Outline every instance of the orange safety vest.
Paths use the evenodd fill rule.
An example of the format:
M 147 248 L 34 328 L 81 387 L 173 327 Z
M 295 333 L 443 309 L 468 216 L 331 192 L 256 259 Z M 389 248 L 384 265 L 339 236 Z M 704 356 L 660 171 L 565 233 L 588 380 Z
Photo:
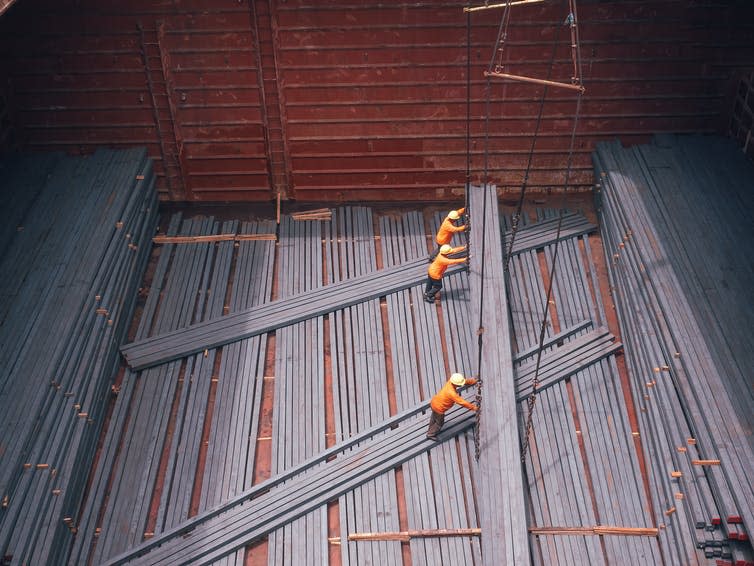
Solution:
M 460 226 L 456 226 L 450 218 L 447 217 L 442 223 L 436 235 L 436 241 L 438 245 L 450 244 L 453 233 L 465 231 L 465 225 Z
M 456 387 L 449 379 L 444 386 L 440 390 L 432 399 L 430 405 L 433 411 L 443 414 L 456 403 L 471 410 L 475 410 L 475 406 L 469 402 L 465 400 L 462 396 L 457 393 Z M 472 377 L 465 380 L 467 385 L 473 385 L 478 381 Z
M 467 258 L 460 258 L 452 259 L 439 253 L 428 268 L 428 274 L 430 278 L 437 280 L 441 280 L 445 272 L 450 265 L 464 263 Z M 455 253 L 462 250 L 463 247 L 452 248 L 449 254 Z

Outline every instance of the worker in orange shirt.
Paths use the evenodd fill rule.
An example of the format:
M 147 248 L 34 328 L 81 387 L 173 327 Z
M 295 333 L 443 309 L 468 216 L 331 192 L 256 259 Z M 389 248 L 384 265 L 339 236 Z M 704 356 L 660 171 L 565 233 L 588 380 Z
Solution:
M 450 255 L 467 250 L 467 245 L 454 248 L 447 244 L 441 246 L 439 253 L 428 268 L 428 274 L 424 296 L 424 300 L 429 303 L 434 303 L 436 295 L 442 288 L 442 279 L 445 272 L 450 265 L 465 263 L 468 261 L 468 257 L 454 258 L 447 257 Z
M 426 435 L 428 439 L 437 440 L 437 435 L 440 431 L 444 423 L 445 413 L 456 403 L 473 411 L 477 411 L 478 407 L 464 399 L 457 391 L 457 388 L 467 385 L 473 385 L 477 383 L 477 379 L 473 378 L 465 378 L 461 373 L 453 373 L 448 381 L 432 399 L 430 404 L 431 410 L 431 415 L 428 430 Z
M 466 224 L 457 225 L 457 222 L 465 212 L 465 207 L 457 210 L 451 210 L 442 223 L 436 235 L 435 240 L 437 244 L 437 248 L 429 258 L 430 262 L 434 261 L 440 250 L 443 245 L 450 245 L 453 234 L 464 231 L 468 228 Z

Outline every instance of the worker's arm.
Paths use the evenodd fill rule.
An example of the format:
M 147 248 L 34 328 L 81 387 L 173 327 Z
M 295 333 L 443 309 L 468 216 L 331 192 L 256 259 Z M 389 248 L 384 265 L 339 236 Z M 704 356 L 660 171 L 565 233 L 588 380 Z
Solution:
M 466 378 L 465 382 L 465 386 L 475 385 L 478 381 L 476 378 Z
M 463 215 L 465 212 L 465 207 L 463 207 L 459 209 L 458 208 L 456 212 L 460 215 Z
M 466 251 L 467 247 L 467 245 L 462 245 L 464 246 L 455 247 L 450 250 L 447 255 L 450 255 L 464 251 Z
M 456 392 L 452 392 L 451 395 L 454 401 L 458 404 L 470 410 L 475 411 L 478 409 L 477 406 L 469 402 L 461 396 Z

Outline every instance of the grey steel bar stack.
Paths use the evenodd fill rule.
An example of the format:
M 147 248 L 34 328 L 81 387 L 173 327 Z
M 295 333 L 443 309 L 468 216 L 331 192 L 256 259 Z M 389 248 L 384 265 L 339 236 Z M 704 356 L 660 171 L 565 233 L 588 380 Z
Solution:
M 502 260 L 503 252 L 496 187 L 492 185 L 468 187 L 469 207 L 472 220 L 470 236 L 470 292 L 472 299 L 469 322 L 475 326 L 480 340 L 477 373 L 483 381 L 482 413 L 479 426 L 480 524 L 484 534 L 482 538 L 482 554 L 486 564 L 527 564 L 531 561 L 525 511 L 523 470 L 521 463 L 511 338 L 505 276 Z
M 659 136 L 650 144 L 624 148 L 617 142 L 599 144 L 592 158 L 599 181 L 598 202 L 603 240 L 637 408 L 652 492 L 654 521 L 663 527 L 660 541 L 667 556 L 677 555 L 686 540 L 693 539 L 705 558 L 727 564 L 752 562 L 750 535 L 754 527 L 754 438 L 751 433 L 754 413 L 752 313 L 754 214 L 754 167 L 730 140 L 713 136 Z
M 596 525 L 636 528 L 651 527 L 651 519 L 644 510 L 646 502 L 634 439 L 628 418 L 627 402 L 622 393 L 615 357 L 621 346 L 605 327 L 607 323 L 591 252 L 590 239 L 572 237 L 556 243 L 551 242 L 535 252 L 531 250 L 510 259 L 511 297 L 518 357 L 523 358 L 516 368 L 520 399 L 528 392 L 545 308 L 549 311 L 538 378 L 540 383 L 532 416 L 532 429 L 526 459 L 531 527 L 590 527 Z M 658 564 L 660 556 L 656 539 L 615 534 L 602 536 L 563 533 L 531 536 L 535 564 L 568 563 L 601 564 Z M 538 210 L 535 224 L 552 224 L 559 216 L 568 217 L 568 211 Z M 549 302 L 545 303 L 548 278 L 553 280 L 553 290 Z M 522 422 L 528 420 L 528 406 L 521 403 Z M 553 371 L 558 379 L 553 381 L 549 376 Z
M 3 191 L 8 207 L 3 206 L 0 266 L 0 404 L 4 408 L 0 420 L 0 552 L 11 563 L 58 564 L 64 561 L 73 537 L 97 443 L 120 359 L 119 349 L 126 336 L 151 247 L 151 239 L 157 223 L 157 199 L 151 162 L 143 148 L 119 151 L 102 149 L 88 157 L 67 157 L 59 155 L 12 156 L 2 159 Z

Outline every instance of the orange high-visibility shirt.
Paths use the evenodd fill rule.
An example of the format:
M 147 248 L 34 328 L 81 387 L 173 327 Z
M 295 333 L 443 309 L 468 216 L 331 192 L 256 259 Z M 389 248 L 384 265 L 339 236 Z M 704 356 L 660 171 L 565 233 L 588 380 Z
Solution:
M 471 403 L 465 400 L 462 396 L 457 393 L 456 387 L 449 379 L 444 386 L 440 390 L 432 399 L 430 405 L 433 411 L 443 414 L 456 403 L 471 410 L 476 410 L 475 406 Z M 467 385 L 473 385 L 478 381 L 472 377 L 465 380 Z
M 428 276 L 437 280 L 442 279 L 445 272 L 450 265 L 464 263 L 467 258 L 460 258 L 452 259 L 439 253 L 428 268 Z M 463 250 L 463 246 L 455 248 L 452 248 L 449 254 L 456 253 Z
M 464 231 L 466 227 L 465 225 L 460 226 L 456 226 L 450 218 L 446 217 L 442 223 L 436 235 L 436 241 L 438 245 L 449 244 L 452 238 L 453 233 Z M 457 211 L 461 216 L 465 210 L 465 208 L 462 208 Z

